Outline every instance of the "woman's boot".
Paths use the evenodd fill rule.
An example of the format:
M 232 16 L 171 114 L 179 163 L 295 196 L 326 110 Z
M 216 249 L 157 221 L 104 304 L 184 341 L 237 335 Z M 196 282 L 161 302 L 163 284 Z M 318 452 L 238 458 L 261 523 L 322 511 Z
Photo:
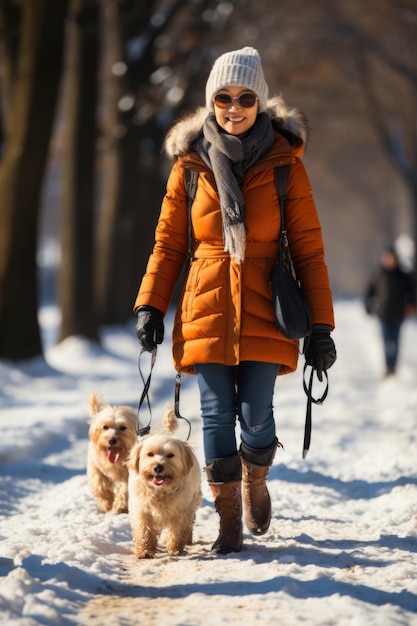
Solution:
M 205 469 L 208 482 L 214 498 L 215 508 L 220 518 L 220 528 L 218 537 L 211 548 L 215 553 L 224 555 L 233 552 L 240 552 L 242 545 L 242 506 L 241 483 L 241 465 L 239 456 L 238 454 L 229 457 L 219 458 L 207 461 Z
M 268 476 L 269 468 L 272 464 L 277 447 L 282 447 L 281 443 L 276 438 L 273 445 L 268 448 L 258 449 L 253 448 L 242 442 L 240 449 L 242 468 L 242 484 L 243 506 L 245 514 L 245 522 L 250 532 L 256 535 L 262 535 L 268 530 L 271 519 L 271 499 L 266 484 L 266 480 Z

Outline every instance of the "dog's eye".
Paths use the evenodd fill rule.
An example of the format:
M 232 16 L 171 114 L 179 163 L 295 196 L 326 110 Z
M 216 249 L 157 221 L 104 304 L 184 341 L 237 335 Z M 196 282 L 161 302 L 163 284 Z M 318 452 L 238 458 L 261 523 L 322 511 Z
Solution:
M 123 431 L 127 430 L 126 429 L 126 426 L 122 425 L 121 427 L 120 425 L 120 430 Z
M 107 425 L 103 425 L 103 430 L 108 430 L 109 428 L 109 426 Z
M 174 457 L 174 453 L 170 453 L 166 455 L 168 459 L 169 458 L 173 458 Z
M 148 455 L 148 457 L 153 457 L 154 455 L 154 453 L 153 452 L 149 452 Z

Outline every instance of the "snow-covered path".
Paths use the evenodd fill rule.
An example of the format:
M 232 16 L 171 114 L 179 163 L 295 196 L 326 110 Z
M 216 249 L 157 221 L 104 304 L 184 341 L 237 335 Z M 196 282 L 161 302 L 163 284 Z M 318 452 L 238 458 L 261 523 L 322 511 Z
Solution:
M 306 461 L 301 458 L 305 408 L 301 367 L 296 374 L 277 379 L 275 404 L 278 433 L 286 449 L 277 453 L 269 481 L 274 514 L 270 532 L 261 538 L 245 535 L 242 553 L 214 558 L 209 551 L 218 527 L 209 490 L 203 481 L 203 504 L 197 515 L 194 545 L 181 557 L 170 557 L 161 549 L 154 560 L 135 561 L 127 515 L 100 514 L 90 493 L 85 476 L 87 445 L 87 399 L 92 390 L 99 389 L 112 404 L 127 403 L 136 407 L 141 390 L 137 367 L 138 350 L 132 327 L 104 330 L 102 349 L 74 338 L 47 351 L 48 366 L 35 361 L 19 367 L 0 361 L 0 415 L 2 430 L 0 449 L 0 623 L 7 625 L 151 625 L 166 622 L 176 626 L 208 626 L 221 624 L 292 625 L 417 625 L 417 454 L 416 433 L 417 405 L 417 323 L 408 321 L 404 328 L 401 366 L 398 377 L 382 381 L 381 348 L 376 320 L 366 316 L 357 300 L 336 303 L 338 363 L 329 371 L 330 393 L 323 406 L 313 408 L 312 445 Z M 174 377 L 168 341 L 159 350 L 151 387 L 152 414 L 156 427 L 167 401 L 173 399 Z M 181 412 L 192 421 L 192 442 L 203 465 L 198 395 L 194 378 L 186 376 L 181 393 Z M 55 325 L 54 310 L 44 310 L 42 319 L 46 330 Z M 179 435 L 188 433 L 185 424 Z

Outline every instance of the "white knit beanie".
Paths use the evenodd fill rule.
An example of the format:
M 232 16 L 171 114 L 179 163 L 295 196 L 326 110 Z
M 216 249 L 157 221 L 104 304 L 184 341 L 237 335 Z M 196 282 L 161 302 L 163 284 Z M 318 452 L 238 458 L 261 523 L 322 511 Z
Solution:
M 245 87 L 257 94 L 259 105 L 259 112 L 265 111 L 267 103 L 269 89 L 264 77 L 260 56 L 257 50 L 251 47 L 244 47 L 242 49 L 225 53 L 216 60 L 213 66 L 206 84 L 206 107 L 213 111 L 213 98 L 218 91 L 223 88 L 229 86 L 240 86 Z

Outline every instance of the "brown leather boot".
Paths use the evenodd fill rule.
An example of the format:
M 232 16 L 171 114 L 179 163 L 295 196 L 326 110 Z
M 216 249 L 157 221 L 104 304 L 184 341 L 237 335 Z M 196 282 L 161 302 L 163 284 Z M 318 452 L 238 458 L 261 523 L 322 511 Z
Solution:
M 261 449 L 255 449 L 242 442 L 240 449 L 242 468 L 242 486 L 243 506 L 245 514 L 245 522 L 248 529 L 252 534 L 259 535 L 266 533 L 270 525 L 271 517 L 271 500 L 266 484 L 266 480 L 278 446 L 283 447 L 276 438 L 272 447 Z
M 234 481 L 227 483 L 210 483 L 210 487 L 214 498 L 215 508 L 220 517 L 220 527 L 218 537 L 212 546 L 212 551 L 218 554 L 224 555 L 233 552 L 240 552 L 242 547 L 243 540 L 242 533 L 242 508 L 241 481 Z
M 241 483 L 241 466 L 238 454 L 232 457 L 228 457 L 208 461 L 205 470 L 210 488 L 214 498 L 215 508 L 220 518 L 220 524 L 219 535 L 212 547 L 213 552 L 224 555 L 233 552 L 240 552 L 242 547 L 243 540 L 242 535 L 242 506 Z

